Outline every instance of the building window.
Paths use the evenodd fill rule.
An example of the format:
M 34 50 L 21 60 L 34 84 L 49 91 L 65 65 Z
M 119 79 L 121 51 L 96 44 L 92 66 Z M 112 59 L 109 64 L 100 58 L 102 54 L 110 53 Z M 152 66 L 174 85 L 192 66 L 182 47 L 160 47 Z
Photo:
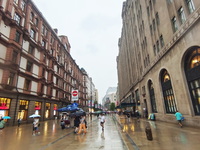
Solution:
M 189 12 L 190 13 L 194 12 L 195 8 L 194 5 L 193 0 L 186 0 L 186 2 Z
M 152 4 L 151 0 L 149 0 L 149 4 L 151 11 L 152 9 Z
M 159 41 L 158 39 L 156 43 L 157 47 L 157 52 L 161 51 L 160 50 Z
M 15 38 L 14 40 L 18 43 L 20 42 L 20 38 L 21 34 L 19 31 L 16 31 Z
M 18 0 L 14 0 L 14 3 L 18 4 Z
M 46 55 L 44 53 L 43 58 L 43 62 L 46 63 Z
M 27 120 L 28 116 L 28 111 L 29 101 L 25 100 L 20 100 L 19 108 L 18 117 L 16 118 L 20 119 L 19 118 L 23 120 Z
M 54 51 L 52 48 L 50 51 L 51 56 L 52 54 L 53 56 Z
M 165 46 L 164 45 L 164 40 L 162 35 L 161 34 L 160 39 L 161 47 Z
M 42 46 L 45 50 L 46 46 L 46 43 L 43 39 L 42 41 Z
M 44 78 L 45 74 L 45 68 L 43 68 L 42 71 L 42 75 Z
M 21 8 L 23 12 L 25 9 L 25 7 L 26 3 L 22 0 L 21 3 Z
M 31 72 L 32 70 L 33 63 L 29 61 L 27 62 L 26 71 Z
M 17 51 L 14 50 L 12 56 L 12 61 L 13 63 L 17 63 L 18 54 Z
M 188 53 L 185 58 L 185 72 L 189 89 L 190 95 L 192 102 L 195 115 L 200 115 L 200 76 L 199 72 L 200 68 L 200 47 L 192 47 L 188 52 Z
M 36 34 L 36 33 L 32 28 L 30 31 L 30 37 L 35 40 Z
M 33 23 L 34 16 L 34 13 L 32 11 L 30 15 L 30 19 Z
M 154 56 L 156 56 L 156 46 L 155 45 L 153 46 Z
M 35 24 L 38 28 L 38 24 L 39 22 L 37 17 L 35 20 Z
M 177 110 L 177 104 L 175 99 L 174 94 L 172 87 L 170 76 L 167 71 L 168 70 L 163 69 L 165 70 L 162 70 L 161 75 L 161 82 L 163 94 L 164 100 L 165 105 L 166 113 L 169 113 L 174 114 Z
M 156 16 L 156 22 L 158 26 L 160 23 L 159 15 L 157 11 Z
M 60 69 L 57 65 L 57 72 L 59 75 Z
M 182 6 L 178 11 L 178 12 L 181 22 L 182 25 L 186 20 L 186 19 L 183 8 Z
M 46 105 L 45 116 L 45 118 L 50 118 L 50 112 L 51 104 L 49 103 L 44 104 Z
M 15 73 L 11 72 L 10 73 L 8 79 L 7 84 L 12 86 L 14 82 Z
M 30 86 L 31 80 L 25 79 L 24 88 L 24 90 L 29 90 Z
M 155 19 L 153 19 L 153 30 L 155 31 L 156 30 L 156 26 Z
M 153 34 L 153 30 L 152 25 L 150 25 L 150 29 L 151 35 Z
M 43 93 L 44 91 L 44 84 L 41 84 L 41 91 L 39 92 Z
M 173 17 L 171 21 L 172 21 L 173 32 L 174 31 L 175 33 L 178 29 L 177 20 L 176 22 L 176 17 Z
M 34 54 L 34 50 L 35 48 L 31 45 L 29 45 L 29 48 L 28 53 L 32 55 Z
M 148 6 L 147 9 L 147 15 L 150 16 L 150 11 Z
M 16 12 L 14 15 L 14 19 L 19 26 L 21 23 L 21 18 Z
M 149 81 L 148 84 L 150 98 L 152 111 L 153 113 L 157 113 L 157 108 L 155 94 L 153 85 L 152 81 Z

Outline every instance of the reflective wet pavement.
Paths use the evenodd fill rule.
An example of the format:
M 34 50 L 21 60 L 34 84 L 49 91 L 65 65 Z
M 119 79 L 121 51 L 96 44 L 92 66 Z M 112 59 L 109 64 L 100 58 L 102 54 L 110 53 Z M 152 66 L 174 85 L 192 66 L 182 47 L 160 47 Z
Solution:
M 7 127 L 2 131 L 0 131 L 0 149 L 3 150 L 70 150 L 128 150 L 126 149 L 135 150 L 190 150 L 199 150 L 200 148 L 199 142 L 200 136 L 200 129 L 197 128 L 187 127 L 180 128 L 177 124 L 174 124 L 156 121 L 148 121 L 150 123 L 153 135 L 153 141 L 148 141 L 146 137 L 145 129 L 147 120 L 141 118 L 139 123 L 135 118 L 132 118 L 130 122 L 123 116 L 114 115 L 106 116 L 105 129 L 103 133 L 99 123 L 99 121 L 94 115 L 92 119 L 88 118 L 88 125 L 87 134 L 83 135 L 77 135 L 73 133 L 73 128 L 61 130 L 59 121 L 55 120 L 40 122 L 41 124 L 40 130 L 41 134 L 36 136 L 32 136 L 32 125 L 30 124 L 21 125 L 19 128 L 15 126 L 13 127 Z

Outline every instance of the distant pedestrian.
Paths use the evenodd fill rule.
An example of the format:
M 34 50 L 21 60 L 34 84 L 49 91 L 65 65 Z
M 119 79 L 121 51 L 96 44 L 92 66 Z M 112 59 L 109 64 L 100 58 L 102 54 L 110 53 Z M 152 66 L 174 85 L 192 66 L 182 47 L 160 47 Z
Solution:
M 100 120 L 100 124 L 101 126 L 103 131 L 104 131 L 104 127 L 105 119 L 104 112 L 102 115 L 101 113 Z
M 135 116 L 136 116 L 138 123 L 140 120 L 139 121 L 140 116 L 139 111 L 137 109 L 135 112 Z
M 147 118 L 148 114 L 147 116 L 147 109 L 145 108 L 143 108 L 143 118 Z
M 21 119 L 20 117 L 17 121 L 18 125 L 18 128 L 21 124 Z
M 183 127 L 182 120 L 182 116 L 183 116 L 179 111 L 178 113 L 178 109 L 175 114 L 176 120 L 177 120 L 179 125 L 180 125 L 181 129 Z
M 130 117 L 131 117 L 130 113 L 127 113 L 127 118 L 129 123 L 130 121 Z

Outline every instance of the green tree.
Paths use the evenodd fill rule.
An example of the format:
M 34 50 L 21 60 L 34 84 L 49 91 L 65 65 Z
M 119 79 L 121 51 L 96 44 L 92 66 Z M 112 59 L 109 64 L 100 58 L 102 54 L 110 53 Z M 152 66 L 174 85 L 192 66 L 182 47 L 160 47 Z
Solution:
M 110 110 L 113 111 L 115 110 L 115 103 L 111 103 L 110 106 Z

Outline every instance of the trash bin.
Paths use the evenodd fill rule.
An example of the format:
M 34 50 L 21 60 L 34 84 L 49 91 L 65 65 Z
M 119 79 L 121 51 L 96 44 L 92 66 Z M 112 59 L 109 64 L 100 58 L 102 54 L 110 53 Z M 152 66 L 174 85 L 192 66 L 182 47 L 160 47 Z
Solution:
M 147 139 L 151 141 L 152 140 L 153 140 L 152 132 L 150 126 L 147 126 L 145 129 Z

